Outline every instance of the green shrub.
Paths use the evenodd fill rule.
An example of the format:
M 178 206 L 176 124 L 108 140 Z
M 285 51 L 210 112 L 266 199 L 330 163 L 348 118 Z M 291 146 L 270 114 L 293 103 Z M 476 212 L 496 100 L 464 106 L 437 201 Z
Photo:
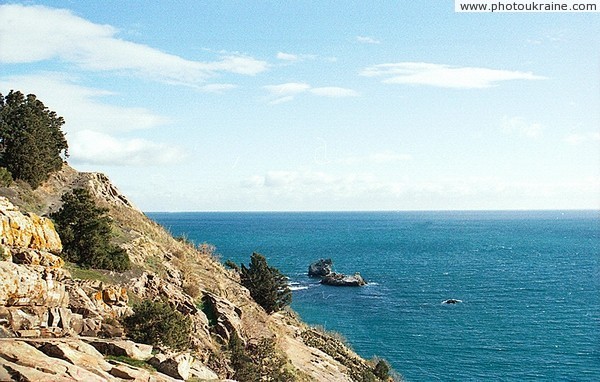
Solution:
M 240 278 L 241 284 L 249 290 L 252 298 L 266 310 L 269 314 L 280 310 L 291 303 L 292 297 L 291 291 L 288 286 L 286 277 L 276 268 L 268 265 L 265 257 L 257 253 L 253 253 L 251 257 L 251 261 L 248 267 L 243 264 L 241 265 Z
M 234 370 L 233 379 L 242 382 L 269 381 L 278 382 L 289 382 L 297 380 L 293 373 L 286 369 L 287 362 L 285 358 L 278 353 L 275 346 L 275 341 L 270 338 L 265 338 L 261 339 L 256 342 L 249 342 L 245 347 L 242 340 L 235 333 L 231 338 L 229 344 L 231 366 Z
M 373 373 L 380 379 L 384 381 L 388 380 L 390 376 L 390 368 L 386 361 L 382 360 L 378 360 L 374 369 Z
M 139 304 L 133 306 L 134 314 L 124 319 L 123 322 L 127 335 L 134 341 L 149 344 L 155 346 L 164 346 L 179 350 L 183 350 L 189 348 L 191 342 L 192 324 L 190 318 L 182 314 L 173 308 L 165 301 L 150 301 L 146 300 Z
M 88 268 L 94 268 L 121 271 L 129 269 L 131 264 L 126 252 L 122 249 L 110 244 L 111 234 L 110 218 L 106 214 L 107 210 L 97 207 L 92 197 L 86 189 L 78 188 L 69 193 L 65 193 L 62 197 L 63 205 L 60 210 L 50 215 L 55 222 L 57 231 L 63 244 L 62 258 Z
M 0 167 L 0 186 L 5 187 L 7 187 L 11 185 L 13 181 L 12 174 L 4 167 Z

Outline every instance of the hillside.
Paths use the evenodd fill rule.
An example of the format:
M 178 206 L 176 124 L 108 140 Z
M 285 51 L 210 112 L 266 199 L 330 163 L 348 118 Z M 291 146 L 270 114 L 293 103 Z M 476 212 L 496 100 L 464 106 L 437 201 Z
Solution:
M 166 380 L 173 378 L 200 380 L 223 380 L 233 375 L 230 345 L 232 337 L 239 337 L 247 346 L 267 338 L 275 345 L 276 358 L 281 360 L 287 373 L 286 380 L 309 381 L 378 381 L 374 374 L 375 365 L 362 359 L 336 337 L 305 325 L 289 310 L 269 315 L 251 298 L 247 289 L 241 286 L 237 272 L 225 269 L 213 255 L 213 248 L 209 245 L 194 246 L 184 240 L 176 240 L 165 229 L 149 219 L 112 185 L 104 175 L 96 173 L 81 173 L 66 165 L 34 191 L 24 184 L 16 183 L 0 189 L 0 216 L 3 220 L 2 246 L 5 259 L 0 262 L 0 335 L 2 343 L 0 354 L 0 380 L 81 380 L 71 368 L 77 367 L 103 380 Z M 122 273 L 78 268 L 72 264 L 65 264 L 60 257 L 60 241 L 50 220 L 38 217 L 60 209 L 60 198 L 63 193 L 77 187 L 87 187 L 100 206 L 107 208 L 113 223 L 113 241 L 126 251 L 133 265 L 130 271 Z M 164 348 L 162 358 L 155 355 L 152 362 L 159 371 L 167 372 L 167 365 L 181 371 L 164 374 L 124 364 L 114 359 L 105 360 L 99 353 L 118 355 L 114 348 L 125 341 L 118 319 L 131 314 L 134 302 L 164 298 L 180 312 L 192 319 L 194 331 L 192 348 L 180 354 L 170 354 Z M 122 354 L 145 361 L 152 357 L 148 352 L 139 355 L 139 349 L 147 349 L 148 345 L 128 344 L 138 350 Z M 38 366 L 53 363 L 58 357 L 71 366 L 51 368 Z M 23 227 L 29 227 L 30 235 L 23 239 Z M 45 357 L 53 359 L 42 361 L 31 361 Z M 34 290 L 38 298 L 29 298 Z

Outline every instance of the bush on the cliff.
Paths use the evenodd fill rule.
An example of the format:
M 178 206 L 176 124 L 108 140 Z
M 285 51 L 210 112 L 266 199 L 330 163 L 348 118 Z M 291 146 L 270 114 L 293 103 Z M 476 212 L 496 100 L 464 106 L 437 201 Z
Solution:
M 249 290 L 252 298 L 266 310 L 269 314 L 280 310 L 291 303 L 292 295 L 287 283 L 286 277 L 275 267 L 269 266 L 264 256 L 254 252 L 251 257 L 251 261 L 248 267 L 241 263 L 240 276 L 241 284 Z
M 122 271 L 130 269 L 130 262 L 126 252 L 122 249 L 110 244 L 111 230 L 110 219 L 106 214 L 107 210 L 96 205 L 91 195 L 86 189 L 78 188 L 69 193 L 65 193 L 62 197 L 63 205 L 61 209 L 50 216 L 56 222 L 56 228 L 63 244 L 63 250 L 62 255 L 65 260 L 73 262 L 85 267 Z
M 150 301 L 146 300 L 139 304 L 133 306 L 134 314 L 125 318 L 123 322 L 127 335 L 134 341 L 149 344 L 155 346 L 164 346 L 178 350 L 183 350 L 189 348 L 191 342 L 192 324 L 190 318 L 184 315 L 173 308 L 165 301 Z
M 4 167 L 0 167 L 0 186 L 5 187 L 7 187 L 11 185 L 13 181 L 12 174 Z
M 48 109 L 33 93 L 26 96 L 20 92 L 11 90 L 5 98 L 0 93 L 0 145 L 2 149 L 1 165 L 6 167 L 14 179 L 20 179 L 30 184 L 32 188 L 36 188 L 49 177 L 51 173 L 60 169 L 63 163 L 62 155 L 67 156 L 68 145 L 61 128 L 64 123 L 64 119 Z
M 268 338 L 264 338 L 254 342 L 249 342 L 245 347 L 242 340 L 235 334 L 230 338 L 229 347 L 231 366 L 235 372 L 232 378 L 240 382 L 270 381 L 277 382 L 290 382 L 296 380 L 294 374 L 285 367 L 287 363 L 285 358 L 277 352 L 274 339 Z

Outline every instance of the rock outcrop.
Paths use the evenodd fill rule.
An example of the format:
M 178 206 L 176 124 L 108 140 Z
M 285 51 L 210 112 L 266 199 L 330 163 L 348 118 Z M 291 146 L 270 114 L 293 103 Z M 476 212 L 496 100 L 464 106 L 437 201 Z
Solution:
M 365 286 L 367 283 L 364 279 L 358 272 L 353 275 L 349 275 L 333 272 L 332 269 L 333 263 L 331 259 L 319 259 L 319 260 L 309 265 L 308 274 L 311 277 L 320 277 L 321 279 L 320 283 L 325 285 L 336 286 Z
M 308 270 L 308 275 L 311 277 L 323 277 L 329 275 L 332 271 L 332 267 L 333 263 L 331 259 L 319 259 L 319 260 L 309 265 Z
M 7 198 L 0 196 L 0 245 L 11 248 L 25 248 L 49 252 L 58 253 L 62 250 L 62 244 L 51 220 L 32 213 L 28 213 L 24 214 L 20 212 L 18 207 L 14 206 Z
M 366 282 L 358 272 L 353 275 L 346 275 L 333 272 L 320 279 L 321 284 L 335 286 L 363 286 L 367 284 Z

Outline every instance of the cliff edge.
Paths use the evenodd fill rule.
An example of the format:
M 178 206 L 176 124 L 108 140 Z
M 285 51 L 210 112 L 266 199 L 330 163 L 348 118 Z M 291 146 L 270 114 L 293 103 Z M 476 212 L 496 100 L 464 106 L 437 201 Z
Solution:
M 382 381 L 374 373 L 376 364 L 361 358 L 334 336 L 307 326 L 289 310 L 269 315 L 251 298 L 247 289 L 240 285 L 238 273 L 224 268 L 216 258 L 210 245 L 197 246 L 175 239 L 162 227 L 145 216 L 103 174 L 79 172 L 66 165 L 35 191 L 19 183 L 0 189 L 0 380 L 50 380 L 54 381 L 97 380 L 225 380 L 233 375 L 228 345 L 234 336 L 249 344 L 268 338 L 274 343 L 276 352 L 284 361 L 292 381 Z M 88 188 L 99 206 L 107 208 L 113 224 L 114 242 L 126 251 L 133 265 L 130 271 L 122 273 L 81 269 L 64 261 L 60 256 L 62 246 L 51 220 L 43 216 L 59 209 L 61 194 L 78 187 Z M 191 319 L 194 334 L 191 349 L 175 353 L 153 348 L 146 345 L 133 343 L 126 338 L 118 320 L 132 314 L 133 302 L 162 299 Z M 138 360 L 152 366 L 147 368 L 124 363 L 119 356 Z

